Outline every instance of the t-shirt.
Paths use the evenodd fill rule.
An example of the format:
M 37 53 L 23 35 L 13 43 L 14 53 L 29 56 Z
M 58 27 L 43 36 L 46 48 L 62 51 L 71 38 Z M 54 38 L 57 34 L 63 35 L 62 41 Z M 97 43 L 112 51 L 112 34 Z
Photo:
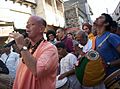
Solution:
M 103 34 L 103 35 L 99 37 L 97 35 L 96 40 L 96 47 L 98 47 L 98 45 L 110 34 L 110 36 L 108 38 L 102 45 L 100 48 L 98 48 L 98 51 L 100 55 L 104 60 L 106 63 L 109 62 L 111 62 L 115 60 L 119 60 L 117 59 L 120 58 L 120 54 L 118 53 L 116 49 L 118 46 L 119 44 L 120 46 L 120 37 L 118 35 L 111 33 L 111 35 L 110 32 L 106 32 L 104 33 Z M 111 67 L 107 69 L 107 75 L 111 74 L 113 72 L 119 68 L 117 67 Z
M 9 75 L 13 78 L 15 78 L 16 72 L 16 70 L 18 66 L 20 57 L 18 56 L 21 56 L 17 53 L 15 52 L 10 52 L 10 54 L 8 55 L 5 53 L 1 55 L 1 59 L 6 65 L 9 70 Z

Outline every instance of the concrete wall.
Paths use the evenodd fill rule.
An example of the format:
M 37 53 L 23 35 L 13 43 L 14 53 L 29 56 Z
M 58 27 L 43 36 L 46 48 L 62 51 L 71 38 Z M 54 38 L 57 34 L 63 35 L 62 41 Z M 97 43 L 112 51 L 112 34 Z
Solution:
M 36 0 L 37 2 L 37 6 L 35 10 L 35 14 L 42 17 L 46 20 L 48 25 L 51 25 L 59 27 L 64 27 L 65 23 L 64 17 L 64 13 L 63 2 L 60 2 L 63 0 L 51 0 L 50 3 L 47 3 L 45 0 Z M 49 0 L 47 1 L 49 2 Z M 57 4 L 58 3 L 60 4 Z
M 70 1 L 66 1 L 64 4 L 65 13 L 66 27 L 77 27 L 81 28 L 81 26 L 83 22 L 87 22 L 88 21 L 88 17 L 86 13 L 86 11 L 85 4 L 86 0 L 68 0 Z
M 119 2 L 115 10 L 112 15 L 113 19 L 119 23 L 120 25 L 120 2 Z

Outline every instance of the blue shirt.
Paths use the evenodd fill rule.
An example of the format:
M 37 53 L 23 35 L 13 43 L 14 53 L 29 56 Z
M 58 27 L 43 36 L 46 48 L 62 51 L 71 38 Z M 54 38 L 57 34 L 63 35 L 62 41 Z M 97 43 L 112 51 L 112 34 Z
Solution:
M 120 46 L 120 37 L 118 35 L 111 33 L 111 35 L 110 32 L 105 32 L 102 36 L 98 37 L 97 35 L 96 40 L 96 48 L 97 48 L 99 44 L 100 44 L 110 33 L 110 35 L 107 40 L 104 42 L 100 48 L 98 48 L 98 51 L 101 57 L 104 59 L 105 63 L 115 61 L 113 60 L 118 60 L 119 57 L 120 59 L 120 54 L 118 53 L 116 49 L 118 46 L 119 44 Z M 116 70 L 120 68 L 116 67 L 109 67 L 111 68 L 107 68 L 106 72 L 107 70 L 107 75 L 108 75 L 115 71 Z

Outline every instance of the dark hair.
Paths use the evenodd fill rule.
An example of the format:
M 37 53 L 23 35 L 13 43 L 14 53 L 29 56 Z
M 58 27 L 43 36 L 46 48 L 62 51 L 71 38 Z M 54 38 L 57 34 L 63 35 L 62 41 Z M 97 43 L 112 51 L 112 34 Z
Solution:
M 106 31 L 110 31 L 111 29 L 112 23 L 113 25 L 113 20 L 111 16 L 108 14 L 104 13 L 100 14 L 105 16 L 105 23 L 109 23 L 106 27 Z
M 59 30 L 63 32 L 65 32 L 65 29 L 60 27 L 56 30 Z
M 72 35 L 74 35 L 70 32 L 66 33 Z
M 111 32 L 114 33 L 117 31 L 118 25 L 116 21 L 113 21 L 112 24 L 111 28 Z
M 82 30 L 84 26 L 87 26 L 91 32 L 92 25 L 88 23 L 83 23 L 82 28 Z
M 117 30 L 120 30 L 120 24 L 117 24 Z
M 46 34 L 47 39 L 49 42 L 50 38 L 49 40 L 49 34 L 53 34 L 53 35 L 56 39 L 56 32 L 53 30 L 48 30 Z
M 58 42 L 54 45 L 58 48 L 62 48 L 65 49 L 65 44 L 62 42 Z

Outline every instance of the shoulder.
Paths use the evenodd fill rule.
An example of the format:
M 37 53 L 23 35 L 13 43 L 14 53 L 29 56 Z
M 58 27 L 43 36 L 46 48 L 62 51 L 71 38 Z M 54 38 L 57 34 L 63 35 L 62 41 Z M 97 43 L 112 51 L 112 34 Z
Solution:
M 111 33 L 110 34 L 110 35 L 108 39 L 108 42 L 115 47 L 119 46 L 120 44 L 120 38 L 117 34 Z
M 116 35 L 118 34 L 110 33 L 110 38 L 114 37 L 120 39 L 120 36 Z
M 19 56 L 21 55 L 15 52 L 11 52 L 10 54 L 14 56 Z
M 57 52 L 57 49 L 55 45 L 48 41 L 45 41 L 41 44 L 40 44 L 39 48 L 41 48 L 41 47 L 45 50 L 50 50 L 48 49 L 52 50 L 56 50 Z
M 70 53 L 68 53 L 67 56 L 68 57 L 71 59 L 73 58 L 77 59 L 77 58 L 74 54 Z
M 116 35 L 118 34 L 110 33 L 110 35 L 108 39 L 110 41 L 116 41 L 120 42 L 120 36 Z

